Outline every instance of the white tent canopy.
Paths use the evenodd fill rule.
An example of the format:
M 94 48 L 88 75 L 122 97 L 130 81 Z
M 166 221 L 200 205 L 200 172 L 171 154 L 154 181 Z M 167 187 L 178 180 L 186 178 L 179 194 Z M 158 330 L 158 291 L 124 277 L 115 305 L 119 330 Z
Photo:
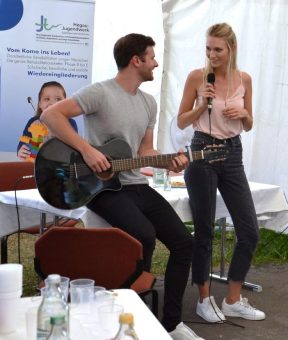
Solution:
M 155 52 L 159 66 L 154 72 L 155 81 L 143 84 L 142 88 L 156 97 L 159 112 L 158 124 L 155 130 L 155 140 L 157 140 L 157 148 L 163 152 L 173 151 L 181 138 L 181 132 L 175 132 L 171 140 L 170 128 L 172 123 L 175 131 L 176 125 L 173 119 L 177 114 L 185 80 L 191 69 L 203 67 L 205 56 L 205 32 L 209 26 L 218 22 L 228 22 L 236 32 L 238 43 L 238 68 L 251 74 L 253 82 L 253 100 L 254 128 L 250 132 L 242 134 L 244 150 L 244 162 L 248 179 L 253 181 L 279 185 L 288 193 L 288 178 L 286 171 L 288 160 L 285 149 L 288 142 L 287 130 L 288 126 L 287 103 L 287 87 L 288 66 L 286 61 L 288 54 L 287 48 L 288 30 L 288 0 L 144 0 L 95 0 L 95 14 L 92 82 L 98 81 L 114 76 L 117 71 L 113 57 L 113 45 L 120 36 L 133 32 L 151 35 L 156 42 Z M 94 0 L 65 0 L 67 4 L 74 1 L 80 3 L 94 2 Z M 183 136 L 188 140 L 192 129 Z M 64 0 L 49 0 L 49 2 L 63 2 Z M 5 158 L 0 152 L 1 161 Z
M 288 143 L 288 126 L 287 104 L 287 83 L 286 79 L 288 68 L 287 62 L 288 4 L 286 0 L 185 0 L 148 0 L 144 1 L 134 0 L 98 0 L 96 2 L 95 23 L 94 68 L 93 79 L 95 81 L 114 75 L 116 70 L 112 54 L 113 44 L 119 36 L 132 32 L 138 32 L 152 36 L 156 42 L 156 58 L 160 66 L 156 71 L 154 82 L 146 84 L 143 88 L 154 95 L 159 105 L 159 125 L 157 131 L 157 148 L 164 152 L 174 150 L 170 134 L 170 125 L 173 118 L 177 113 L 187 75 L 192 69 L 203 66 L 205 54 L 205 32 L 210 25 L 219 22 L 228 22 L 233 28 L 238 38 L 238 67 L 252 75 L 253 85 L 253 101 L 254 127 L 252 131 L 242 134 L 244 150 L 244 162 L 249 180 L 280 185 L 288 194 L 288 178 L 286 171 L 288 164 L 285 147 Z

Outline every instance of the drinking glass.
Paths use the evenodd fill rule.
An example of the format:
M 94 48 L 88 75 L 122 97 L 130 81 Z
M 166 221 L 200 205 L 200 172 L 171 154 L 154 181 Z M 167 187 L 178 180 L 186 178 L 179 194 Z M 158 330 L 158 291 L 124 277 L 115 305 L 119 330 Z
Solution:
M 94 300 L 94 285 L 95 281 L 91 279 L 75 279 L 77 280 L 72 280 L 70 283 L 70 295 L 71 307 L 75 307 L 77 308 L 79 313 L 89 313 L 90 311 L 91 306 Z
M 34 305 L 27 310 L 25 314 L 26 325 L 26 329 L 27 339 L 32 340 L 36 340 L 37 330 L 37 312 L 39 307 L 38 305 Z
M 124 311 L 124 309 L 122 305 L 114 303 L 115 302 L 109 302 L 111 303 L 106 303 L 101 305 L 98 307 L 99 319 L 99 323 L 101 335 L 103 339 L 113 339 L 116 335 L 118 331 L 120 325 L 119 322 L 119 317 Z
M 164 176 L 166 171 L 165 169 L 153 168 L 153 186 L 154 188 L 159 187 L 163 187 L 164 183 Z

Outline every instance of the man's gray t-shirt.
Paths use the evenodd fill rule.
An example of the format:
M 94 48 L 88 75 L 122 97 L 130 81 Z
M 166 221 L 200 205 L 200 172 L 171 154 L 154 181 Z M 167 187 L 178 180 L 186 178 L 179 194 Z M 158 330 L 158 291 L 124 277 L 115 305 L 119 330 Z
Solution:
M 156 121 L 157 107 L 155 99 L 150 95 L 138 89 L 135 95 L 128 93 L 114 79 L 110 79 L 105 81 L 93 84 L 83 88 L 76 92 L 72 97 L 79 104 L 83 111 L 84 115 L 85 137 L 90 144 L 97 147 L 102 145 L 114 138 L 119 138 L 125 140 L 130 146 L 133 158 L 139 157 L 137 153 L 142 139 L 148 127 L 153 129 Z M 124 171 L 120 173 L 119 178 L 123 185 L 148 183 L 146 177 L 140 174 L 139 169 Z

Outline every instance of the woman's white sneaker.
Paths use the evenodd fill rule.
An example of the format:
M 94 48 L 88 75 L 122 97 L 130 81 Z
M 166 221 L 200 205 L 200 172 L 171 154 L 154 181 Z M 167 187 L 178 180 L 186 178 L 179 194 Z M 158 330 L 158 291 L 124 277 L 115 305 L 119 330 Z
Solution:
M 224 299 L 222 303 L 222 311 L 225 316 L 238 317 L 240 317 L 249 320 L 264 320 L 265 318 L 265 313 L 253 307 L 248 303 L 248 298 L 243 298 L 240 294 L 240 301 L 238 301 L 233 304 L 227 304 L 225 298 Z
M 199 299 L 198 301 L 196 309 L 196 314 L 203 318 L 205 320 L 210 323 L 222 323 L 226 320 L 224 315 L 217 305 L 213 296 L 209 296 L 211 297 L 204 298 L 202 303 L 200 303 Z
M 173 331 L 169 333 L 173 340 L 204 340 L 204 339 L 196 335 L 196 333 L 182 322 L 177 325 L 177 327 Z

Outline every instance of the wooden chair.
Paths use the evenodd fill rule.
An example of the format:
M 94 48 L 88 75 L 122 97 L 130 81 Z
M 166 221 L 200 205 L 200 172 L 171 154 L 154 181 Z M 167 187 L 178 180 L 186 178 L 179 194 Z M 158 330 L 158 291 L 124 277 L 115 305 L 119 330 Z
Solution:
M 107 289 L 130 288 L 134 290 L 142 297 L 151 294 L 152 311 L 157 317 L 158 311 L 158 293 L 153 288 L 155 281 L 155 277 L 150 273 L 143 271 L 143 251 L 142 244 L 127 233 L 117 228 L 65 228 L 56 226 L 51 228 L 41 236 L 35 243 L 35 260 L 34 262 L 35 270 L 43 281 L 50 274 L 57 273 L 63 276 L 67 276 L 71 279 L 84 278 L 90 278 L 95 280 L 96 285 L 104 286 Z
M 36 183 L 34 177 L 30 178 L 25 178 L 25 176 L 34 176 L 34 164 L 30 162 L 18 161 L 12 162 L 0 162 L 0 191 L 11 191 L 15 190 L 36 189 Z M 1 237 L 1 263 L 7 263 L 8 259 L 8 237 L 14 233 Z M 31 234 L 39 234 L 40 230 L 40 224 L 35 225 L 20 231 Z M 73 226 L 78 222 L 75 220 L 62 219 L 59 223 L 69 227 Z M 46 226 L 48 227 L 52 225 L 51 224 Z

